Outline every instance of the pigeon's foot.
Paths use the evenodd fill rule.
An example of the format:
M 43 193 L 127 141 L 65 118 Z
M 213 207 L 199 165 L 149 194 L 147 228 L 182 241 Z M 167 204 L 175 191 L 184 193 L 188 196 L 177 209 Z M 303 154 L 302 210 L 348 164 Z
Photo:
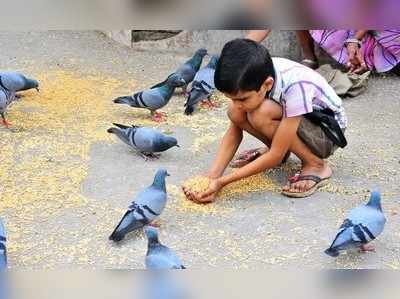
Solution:
M 2 119 L 2 123 L 5 127 L 9 128 L 11 125 L 11 123 L 4 119 L 3 121 Z
M 165 120 L 167 116 L 167 114 L 163 112 L 154 112 L 154 114 L 152 116 L 152 120 L 156 122 L 160 122 L 165 121 Z
M 200 105 L 202 106 L 200 107 L 206 108 L 204 107 L 211 109 L 217 108 L 219 107 L 219 103 L 210 99 L 205 100 L 207 101 L 202 101 Z
M 142 152 L 138 153 L 140 154 L 142 158 L 146 161 L 153 161 L 159 159 L 161 155 L 157 155 L 153 153 L 149 153 Z
M 366 252 L 370 251 L 375 252 L 375 247 L 371 244 L 364 244 L 360 246 L 360 251 L 362 252 Z

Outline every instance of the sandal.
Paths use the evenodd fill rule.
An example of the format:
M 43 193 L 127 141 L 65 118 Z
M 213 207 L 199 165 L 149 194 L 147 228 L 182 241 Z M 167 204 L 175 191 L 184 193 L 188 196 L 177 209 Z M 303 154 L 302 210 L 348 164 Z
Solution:
M 314 70 L 318 68 L 319 67 L 319 63 L 315 60 L 307 59 L 303 59 L 300 63 L 303 65 L 308 67 Z
M 286 196 L 296 198 L 302 198 L 307 197 L 311 195 L 320 188 L 328 184 L 329 182 L 330 177 L 324 178 L 321 179 L 319 176 L 313 175 L 300 175 L 299 173 L 289 178 L 289 182 L 292 184 L 301 181 L 310 180 L 315 182 L 315 183 L 312 187 L 307 190 L 303 192 L 298 192 L 282 191 L 281 193 Z

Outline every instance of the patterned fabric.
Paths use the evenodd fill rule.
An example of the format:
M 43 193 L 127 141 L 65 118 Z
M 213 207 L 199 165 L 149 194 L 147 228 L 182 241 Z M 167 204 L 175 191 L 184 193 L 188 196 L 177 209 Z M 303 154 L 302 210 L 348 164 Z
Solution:
M 362 52 L 364 56 L 364 59 L 369 69 L 379 72 L 385 72 L 390 70 L 396 66 L 400 61 L 400 30 L 385 30 L 381 31 L 370 31 L 367 33 L 362 41 Z M 347 50 L 344 45 L 345 40 L 354 36 L 356 31 L 352 30 L 310 30 L 310 34 L 318 45 L 322 48 L 337 61 L 342 64 L 346 64 L 348 60 Z
M 282 58 L 272 58 L 276 75 L 274 86 L 270 94 L 270 98 L 282 105 L 283 109 L 284 117 L 291 117 L 303 115 L 311 112 L 315 110 L 329 109 L 335 113 L 335 118 L 338 122 L 340 127 L 343 129 L 347 127 L 347 121 L 341 99 L 323 77 L 312 69 L 290 60 Z

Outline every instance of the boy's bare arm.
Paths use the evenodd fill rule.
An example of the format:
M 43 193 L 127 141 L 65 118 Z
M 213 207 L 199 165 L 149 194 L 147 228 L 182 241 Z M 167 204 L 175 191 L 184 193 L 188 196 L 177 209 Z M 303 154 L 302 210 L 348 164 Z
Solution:
M 229 128 L 225 134 L 222 140 L 220 145 L 215 159 L 207 174 L 208 177 L 213 178 L 219 178 L 223 173 L 235 154 L 243 138 L 243 131 L 238 127 L 235 124 L 231 123 Z
M 300 116 L 296 117 L 284 118 L 281 122 L 272 141 L 272 145 L 270 150 L 257 159 L 236 171 L 225 176 L 215 179 L 211 182 L 208 190 L 204 192 L 196 194 L 191 194 L 193 200 L 199 203 L 209 202 L 213 200 L 220 189 L 228 184 L 246 177 L 248 177 L 274 167 L 282 161 L 286 153 L 290 149 L 292 142 L 296 137 L 298 128 L 301 120 Z
M 266 39 L 269 34 L 272 31 L 270 30 L 250 30 L 247 34 L 246 38 L 253 40 L 259 43 Z

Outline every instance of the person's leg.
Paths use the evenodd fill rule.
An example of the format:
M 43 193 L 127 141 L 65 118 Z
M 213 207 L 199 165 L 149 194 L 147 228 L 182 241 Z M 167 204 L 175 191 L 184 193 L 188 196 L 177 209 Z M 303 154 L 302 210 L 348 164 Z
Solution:
M 249 114 L 247 119 L 250 127 L 265 139 L 272 140 L 280 123 L 280 119 L 274 118 L 279 115 L 275 112 L 282 109 L 280 105 L 272 101 L 265 101 L 257 110 Z M 332 171 L 326 162 L 313 153 L 305 143 L 301 140 L 299 136 L 296 136 L 290 148 L 290 152 L 294 153 L 302 162 L 302 166 L 301 175 L 314 175 L 319 177 L 322 179 L 331 177 Z M 305 180 L 289 184 L 284 187 L 284 191 L 295 192 L 303 192 L 311 188 L 317 182 L 310 180 Z
M 297 37 L 302 50 L 303 55 L 303 59 L 301 63 L 315 70 L 318 66 L 317 58 L 315 54 L 314 47 L 314 41 L 312 37 L 309 32 L 310 31 L 304 30 L 299 30 L 301 31 L 296 31 Z

